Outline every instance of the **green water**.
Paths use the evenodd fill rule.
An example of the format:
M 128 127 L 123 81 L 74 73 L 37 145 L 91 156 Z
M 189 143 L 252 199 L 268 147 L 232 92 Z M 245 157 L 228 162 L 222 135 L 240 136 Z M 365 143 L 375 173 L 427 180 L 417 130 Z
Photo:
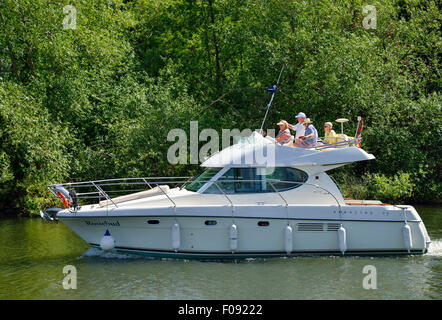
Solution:
M 56 224 L 37 219 L 14 219 L 0 220 L 0 299 L 281 299 L 442 299 L 442 207 L 416 207 L 424 222 L 433 242 L 427 255 L 420 256 L 380 257 L 302 257 L 246 260 L 237 262 L 208 262 L 177 260 L 156 260 L 135 256 L 103 252 L 91 248 L 62 223 Z M 77 288 L 66 290 L 63 286 L 63 268 L 67 265 L 75 266 L 77 273 Z M 363 281 L 366 276 L 362 271 L 367 264 L 376 267 L 376 289 L 363 289 Z

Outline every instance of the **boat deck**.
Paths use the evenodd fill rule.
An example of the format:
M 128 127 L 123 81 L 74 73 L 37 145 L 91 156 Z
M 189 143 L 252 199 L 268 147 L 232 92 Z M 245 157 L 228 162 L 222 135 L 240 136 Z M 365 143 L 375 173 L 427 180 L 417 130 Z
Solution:
M 377 200 L 362 200 L 348 199 L 344 199 L 346 205 L 368 205 L 366 206 L 373 205 L 377 205 L 390 206 L 390 204 L 387 204 Z

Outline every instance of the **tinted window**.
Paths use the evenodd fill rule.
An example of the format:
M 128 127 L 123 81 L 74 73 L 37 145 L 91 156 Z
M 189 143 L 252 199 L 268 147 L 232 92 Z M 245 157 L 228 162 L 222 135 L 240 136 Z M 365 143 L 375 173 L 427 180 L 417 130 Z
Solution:
M 238 193 L 273 192 L 286 190 L 298 187 L 307 180 L 308 176 L 306 173 L 298 169 L 286 167 L 281 168 L 231 168 L 223 175 L 216 182 L 221 189 L 227 194 Z M 213 185 L 204 192 L 209 193 L 222 193 L 216 185 Z
M 197 191 L 208 181 L 219 172 L 222 168 L 208 168 L 202 172 L 194 178 L 188 184 L 184 186 L 185 189 L 191 191 Z
M 267 189 L 270 191 L 274 191 L 274 188 L 279 191 L 289 189 L 300 186 L 303 183 L 308 180 L 308 175 L 303 171 L 293 168 L 268 168 L 258 169 L 258 176 L 262 180 L 265 180 L 265 182 L 263 181 L 263 189 Z
M 255 192 L 259 192 L 259 182 L 256 181 L 255 173 L 256 169 L 254 168 L 231 168 L 222 176 L 217 180 L 218 185 L 222 188 L 224 192 L 228 193 Z M 234 182 L 230 180 L 235 180 Z

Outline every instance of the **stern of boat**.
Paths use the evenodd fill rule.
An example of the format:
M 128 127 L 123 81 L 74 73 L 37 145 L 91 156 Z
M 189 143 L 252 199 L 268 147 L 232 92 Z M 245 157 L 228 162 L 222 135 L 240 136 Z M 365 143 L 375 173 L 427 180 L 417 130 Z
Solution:
M 415 208 L 412 206 L 407 206 L 407 211 L 412 215 L 414 220 L 419 221 L 415 229 L 415 231 L 418 235 L 418 239 L 421 238 L 423 243 L 421 245 L 424 253 L 427 253 L 430 245 L 431 244 L 431 240 L 429 236 L 426 228 L 424 223 L 422 219 Z

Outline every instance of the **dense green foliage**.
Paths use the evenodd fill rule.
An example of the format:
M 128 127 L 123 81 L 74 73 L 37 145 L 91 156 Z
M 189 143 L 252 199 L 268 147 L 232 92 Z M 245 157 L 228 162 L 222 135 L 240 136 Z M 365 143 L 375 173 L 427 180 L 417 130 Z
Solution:
M 336 175 L 348 196 L 371 196 L 386 200 L 441 201 L 440 145 L 442 136 L 441 83 L 441 3 L 430 0 L 371 1 L 376 9 L 376 29 L 367 29 L 363 27 L 365 1 L 225 0 L 126 0 L 62 0 L 0 0 L 0 207 L 18 207 L 23 212 L 34 213 L 51 199 L 45 186 L 52 182 L 131 176 L 180 175 L 198 170 L 196 165 L 170 165 L 166 158 L 167 149 L 174 142 L 166 141 L 169 129 L 181 128 L 189 132 L 189 121 L 199 120 L 199 129 L 259 128 L 269 96 L 265 89 L 274 83 L 282 65 L 286 64 L 280 87 L 265 126 L 272 129 L 279 118 L 295 122 L 294 116 L 301 110 L 312 118 L 321 134 L 323 122 L 345 117 L 353 120 L 344 126 L 347 133 L 355 132 L 357 115 L 364 117 L 363 148 L 376 156 L 376 160 L 337 169 Z M 76 29 L 63 29 L 67 14 L 62 11 L 67 4 L 77 9 Z

